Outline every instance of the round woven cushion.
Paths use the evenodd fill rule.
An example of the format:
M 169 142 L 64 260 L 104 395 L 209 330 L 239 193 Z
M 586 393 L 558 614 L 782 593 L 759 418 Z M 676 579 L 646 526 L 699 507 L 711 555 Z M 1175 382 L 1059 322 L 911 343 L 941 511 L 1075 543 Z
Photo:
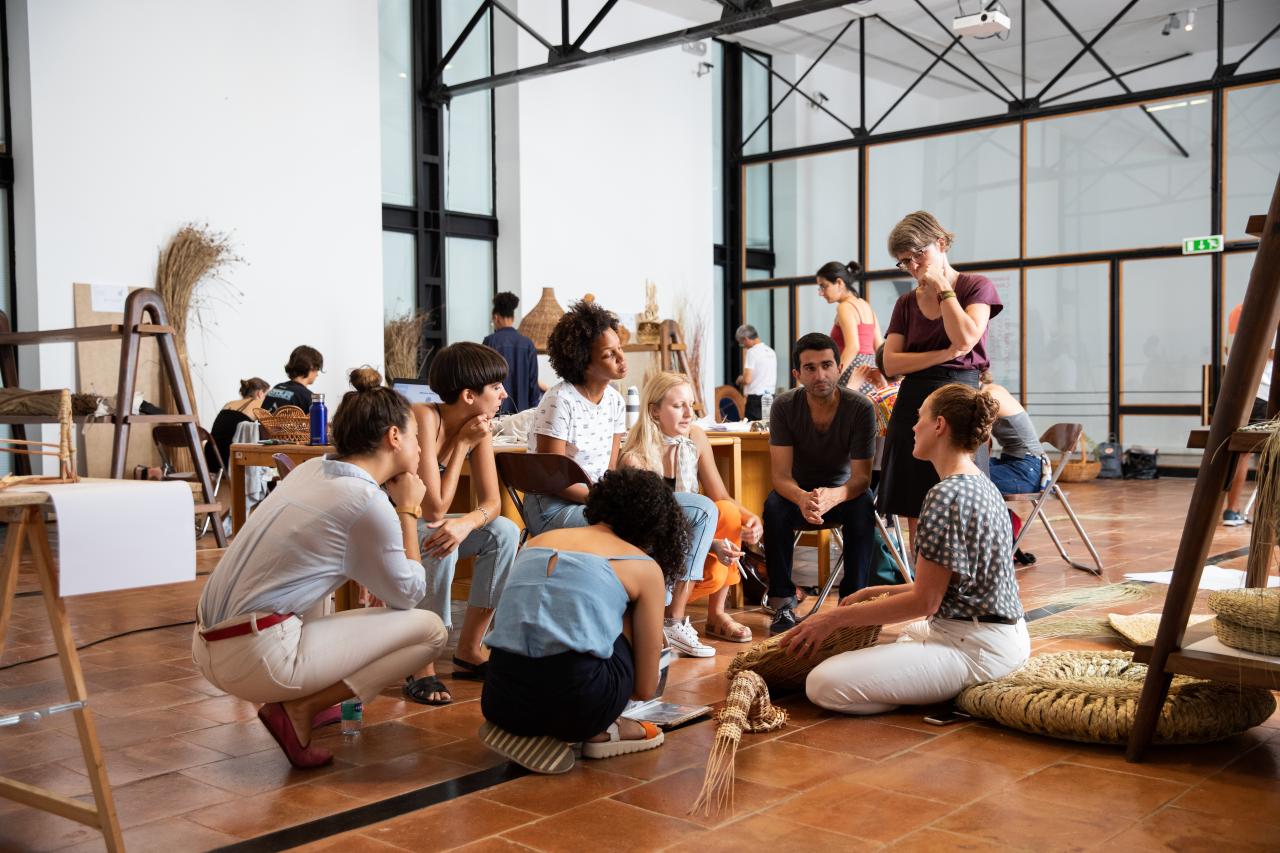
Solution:
M 1261 654 L 1280 655 L 1280 589 L 1246 589 L 1217 591 L 1210 594 L 1208 605 L 1217 615 L 1214 623 L 1215 635 L 1226 645 Z
M 1025 666 L 1002 679 L 969 687 L 958 696 L 956 705 L 973 716 L 988 719 L 1025 732 L 1083 742 L 1116 744 L 1128 741 L 1148 667 L 1134 663 L 1130 652 L 1095 652 L 1073 651 L 1034 656 Z M 1157 725 L 1154 741 L 1167 744 L 1203 743 L 1223 739 L 1263 723 L 1276 709 L 1275 699 L 1269 691 L 1175 675 Z
M 738 672 L 746 670 L 754 671 L 762 677 L 772 690 L 802 688 L 808 673 L 819 663 L 834 655 L 875 645 L 880 633 L 881 625 L 837 629 L 825 638 L 812 657 L 799 657 L 781 648 L 780 644 L 785 633 L 757 643 L 735 656 L 726 673 L 731 682 Z

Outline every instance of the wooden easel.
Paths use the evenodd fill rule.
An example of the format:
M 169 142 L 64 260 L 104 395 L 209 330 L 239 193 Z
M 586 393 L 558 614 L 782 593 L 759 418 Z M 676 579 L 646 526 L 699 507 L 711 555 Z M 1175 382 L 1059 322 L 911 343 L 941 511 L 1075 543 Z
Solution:
M 1269 660 L 1183 649 L 1188 620 L 1228 484 L 1239 454 L 1259 447 L 1267 435 L 1239 430 L 1246 423 L 1272 340 L 1280 327 L 1280 182 L 1278 178 L 1266 217 L 1250 217 L 1246 232 L 1261 238 L 1227 364 L 1221 393 L 1211 421 L 1170 584 L 1154 645 L 1135 649 L 1135 660 L 1149 665 L 1126 754 L 1128 761 L 1140 761 L 1152 740 L 1174 673 L 1273 690 L 1280 689 L 1280 656 Z M 1266 586 L 1272 544 L 1261 519 L 1253 527 L 1246 584 L 1251 587 Z M 1276 384 L 1273 380 L 1271 414 L 1275 414 Z M 1190 444 L 1198 444 L 1194 432 Z
M 20 563 L 25 544 L 34 565 L 58 652 L 58 658 L 69 699 L 66 703 L 0 718 L 0 725 L 15 724 L 20 720 L 38 720 L 53 713 L 71 712 L 74 716 L 79 740 L 94 798 L 93 805 L 11 779 L 0 777 L 0 796 L 99 829 L 103 834 L 107 850 L 115 853 L 124 849 L 123 842 L 100 745 L 92 717 L 86 706 L 87 692 L 63 600 L 59 595 L 57 575 L 49 546 L 44 514 L 50 497 L 46 493 L 32 490 L 0 491 L 0 514 L 8 525 L 0 571 L 0 654 L 4 647 L 15 598 Z
M 679 322 L 673 320 L 662 320 L 659 347 L 659 362 L 662 370 L 682 373 L 689 379 L 689 383 L 693 389 L 695 398 L 694 406 L 695 414 L 702 418 L 706 413 L 701 386 L 692 375 L 689 365 L 687 348 Z
M 193 408 L 178 357 L 172 329 L 160 296 L 153 289 L 141 288 L 131 292 L 126 299 L 123 323 L 44 331 L 12 332 L 7 314 L 0 312 L 0 378 L 6 388 L 18 387 L 16 347 L 59 342 L 66 343 L 118 339 L 122 343 L 117 391 L 117 412 L 109 417 L 115 427 L 110 478 L 121 480 L 124 476 L 130 427 L 139 423 L 183 425 L 197 480 L 205 501 L 194 506 L 195 514 L 209 513 L 214 516 L 213 532 L 219 547 L 227 547 L 226 535 L 222 525 L 223 509 L 216 497 L 202 448 Z M 130 414 L 129 410 L 137 382 L 142 336 L 154 336 L 177 412 L 155 415 Z M 49 417 L 0 415 L 0 423 L 15 425 L 15 436 L 25 440 L 25 425 L 52 422 Z M 19 459 L 18 472 L 27 473 L 22 467 L 23 459 Z M 76 419 L 84 423 L 84 416 Z

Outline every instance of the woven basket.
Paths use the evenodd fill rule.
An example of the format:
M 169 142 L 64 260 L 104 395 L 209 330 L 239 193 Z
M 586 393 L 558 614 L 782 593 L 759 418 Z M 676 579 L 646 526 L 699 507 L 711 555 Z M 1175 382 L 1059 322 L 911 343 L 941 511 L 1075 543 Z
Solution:
M 1078 448 L 1072 452 L 1079 452 L 1079 460 L 1073 459 L 1067 462 L 1058 480 L 1064 482 L 1084 482 L 1096 479 L 1101 469 L 1101 463 L 1097 461 L 1089 461 L 1085 439 L 1082 432 L 1078 441 Z
M 1280 655 L 1280 589 L 1249 589 L 1218 591 L 1211 593 L 1208 602 L 1209 606 L 1217 615 L 1214 624 L 1215 633 L 1219 640 L 1228 646 L 1260 654 Z
M 1118 744 L 1128 741 L 1148 667 L 1134 663 L 1130 652 L 1099 652 L 1073 651 L 1034 656 L 1020 669 L 1002 679 L 969 687 L 956 698 L 958 707 L 976 717 L 990 719 L 1020 731 L 1080 742 Z M 1267 720 L 1277 707 L 1271 691 L 1174 675 L 1153 739 L 1158 743 L 1175 744 L 1207 743 L 1238 734 Z
M 737 654 L 725 672 L 730 682 L 739 671 L 749 670 L 758 673 L 773 690 L 801 689 L 809 672 L 819 663 L 837 654 L 874 645 L 879 637 L 881 625 L 844 628 L 834 631 L 823 641 L 812 657 L 800 657 L 784 650 L 780 645 L 783 635 L 779 635 L 760 642 Z
M 267 438 L 292 444 L 310 444 L 310 423 L 309 416 L 296 406 L 281 406 L 273 414 L 263 409 L 256 410 L 255 414 Z
M 544 287 L 539 302 L 524 317 L 519 325 L 519 332 L 530 339 L 539 352 L 546 352 L 548 337 L 558 321 L 565 312 L 556 300 L 553 288 Z

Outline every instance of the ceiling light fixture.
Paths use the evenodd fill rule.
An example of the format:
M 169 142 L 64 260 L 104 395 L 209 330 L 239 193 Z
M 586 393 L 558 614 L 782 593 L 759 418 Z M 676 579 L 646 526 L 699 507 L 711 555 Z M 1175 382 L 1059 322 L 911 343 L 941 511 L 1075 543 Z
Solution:
M 1194 23 L 1195 9 L 1194 8 L 1187 10 L 1186 17 L 1186 21 L 1183 29 L 1188 32 L 1192 31 L 1194 27 Z
M 700 78 L 711 73 L 714 68 L 714 63 L 703 61 L 698 63 L 695 73 Z
M 816 90 L 812 93 L 809 105 L 811 109 L 818 109 L 830 99 L 822 92 Z
M 1180 23 L 1177 13 L 1171 13 L 1165 23 L 1161 32 L 1162 36 L 1169 36 L 1173 30 L 1179 27 Z

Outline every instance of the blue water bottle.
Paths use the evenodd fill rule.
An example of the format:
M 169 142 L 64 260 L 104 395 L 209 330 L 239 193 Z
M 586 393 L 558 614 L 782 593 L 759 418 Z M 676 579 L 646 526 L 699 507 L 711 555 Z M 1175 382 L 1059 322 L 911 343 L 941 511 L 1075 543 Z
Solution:
M 312 401 L 309 412 L 310 424 L 310 445 L 327 445 L 328 431 L 328 416 L 323 394 L 315 394 Z

